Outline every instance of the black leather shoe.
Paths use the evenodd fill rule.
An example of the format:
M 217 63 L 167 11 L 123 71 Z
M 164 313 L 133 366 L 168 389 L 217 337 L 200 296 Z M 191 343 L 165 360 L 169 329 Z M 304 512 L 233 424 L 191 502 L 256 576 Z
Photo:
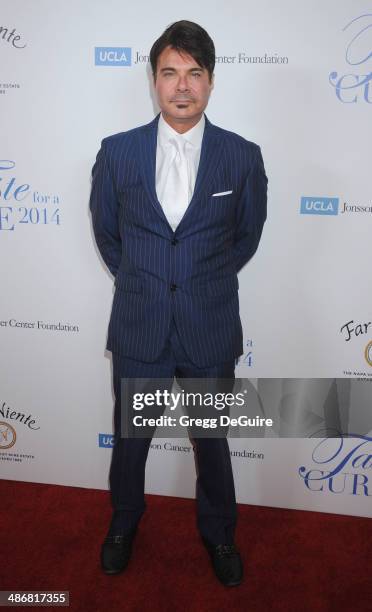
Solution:
M 243 566 L 240 554 L 234 544 L 230 545 L 221 544 L 217 545 L 213 545 L 204 539 L 203 541 L 211 558 L 213 568 L 216 576 L 221 583 L 226 586 L 237 586 L 242 583 L 243 575 Z
M 126 568 L 131 556 L 133 542 L 137 529 L 137 527 L 125 535 L 107 536 L 104 541 L 101 550 L 101 566 L 104 572 L 111 575 L 120 573 Z

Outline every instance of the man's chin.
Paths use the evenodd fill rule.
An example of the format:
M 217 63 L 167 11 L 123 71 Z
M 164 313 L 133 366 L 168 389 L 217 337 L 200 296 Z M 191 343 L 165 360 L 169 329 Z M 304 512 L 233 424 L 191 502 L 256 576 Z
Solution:
M 164 113 L 167 117 L 175 119 L 189 118 L 192 114 L 186 111 L 189 109 L 173 109 L 172 112 L 166 112 Z
M 178 124 L 187 123 L 193 122 L 192 123 L 200 117 L 202 113 L 199 113 L 194 110 L 190 108 L 184 108 L 178 109 L 174 107 L 170 112 L 163 111 L 163 116 L 167 119 L 169 123 L 180 123 Z

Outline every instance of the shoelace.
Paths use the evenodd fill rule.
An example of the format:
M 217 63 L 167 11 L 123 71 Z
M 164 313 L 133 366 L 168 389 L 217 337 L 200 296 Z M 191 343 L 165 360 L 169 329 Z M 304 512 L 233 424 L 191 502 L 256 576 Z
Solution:
M 110 536 L 106 538 L 106 542 L 109 543 L 119 544 L 123 543 L 128 542 L 132 539 L 132 534 L 124 534 L 126 535 L 122 535 Z
M 230 556 L 236 554 L 236 549 L 234 545 L 218 545 L 216 548 L 216 552 L 218 556 L 225 556 L 223 557 Z

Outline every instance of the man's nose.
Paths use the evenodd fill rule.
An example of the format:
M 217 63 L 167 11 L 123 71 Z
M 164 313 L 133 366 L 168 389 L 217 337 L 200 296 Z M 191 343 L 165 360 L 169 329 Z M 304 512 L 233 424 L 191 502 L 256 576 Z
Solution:
M 180 75 L 178 79 L 177 88 L 177 90 L 182 91 L 188 90 L 189 88 L 189 86 L 187 76 L 182 76 Z

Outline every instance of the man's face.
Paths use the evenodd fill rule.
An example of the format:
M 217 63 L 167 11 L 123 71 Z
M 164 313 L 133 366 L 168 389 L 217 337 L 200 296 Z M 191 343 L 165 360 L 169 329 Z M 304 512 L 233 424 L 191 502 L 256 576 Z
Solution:
M 213 76 L 210 82 L 208 71 L 197 64 L 191 55 L 184 53 L 180 53 L 168 45 L 158 57 L 156 74 L 154 80 L 154 86 L 157 96 L 158 103 L 164 118 L 173 128 L 181 133 L 191 129 L 199 120 L 208 103 L 209 98 L 213 85 Z

